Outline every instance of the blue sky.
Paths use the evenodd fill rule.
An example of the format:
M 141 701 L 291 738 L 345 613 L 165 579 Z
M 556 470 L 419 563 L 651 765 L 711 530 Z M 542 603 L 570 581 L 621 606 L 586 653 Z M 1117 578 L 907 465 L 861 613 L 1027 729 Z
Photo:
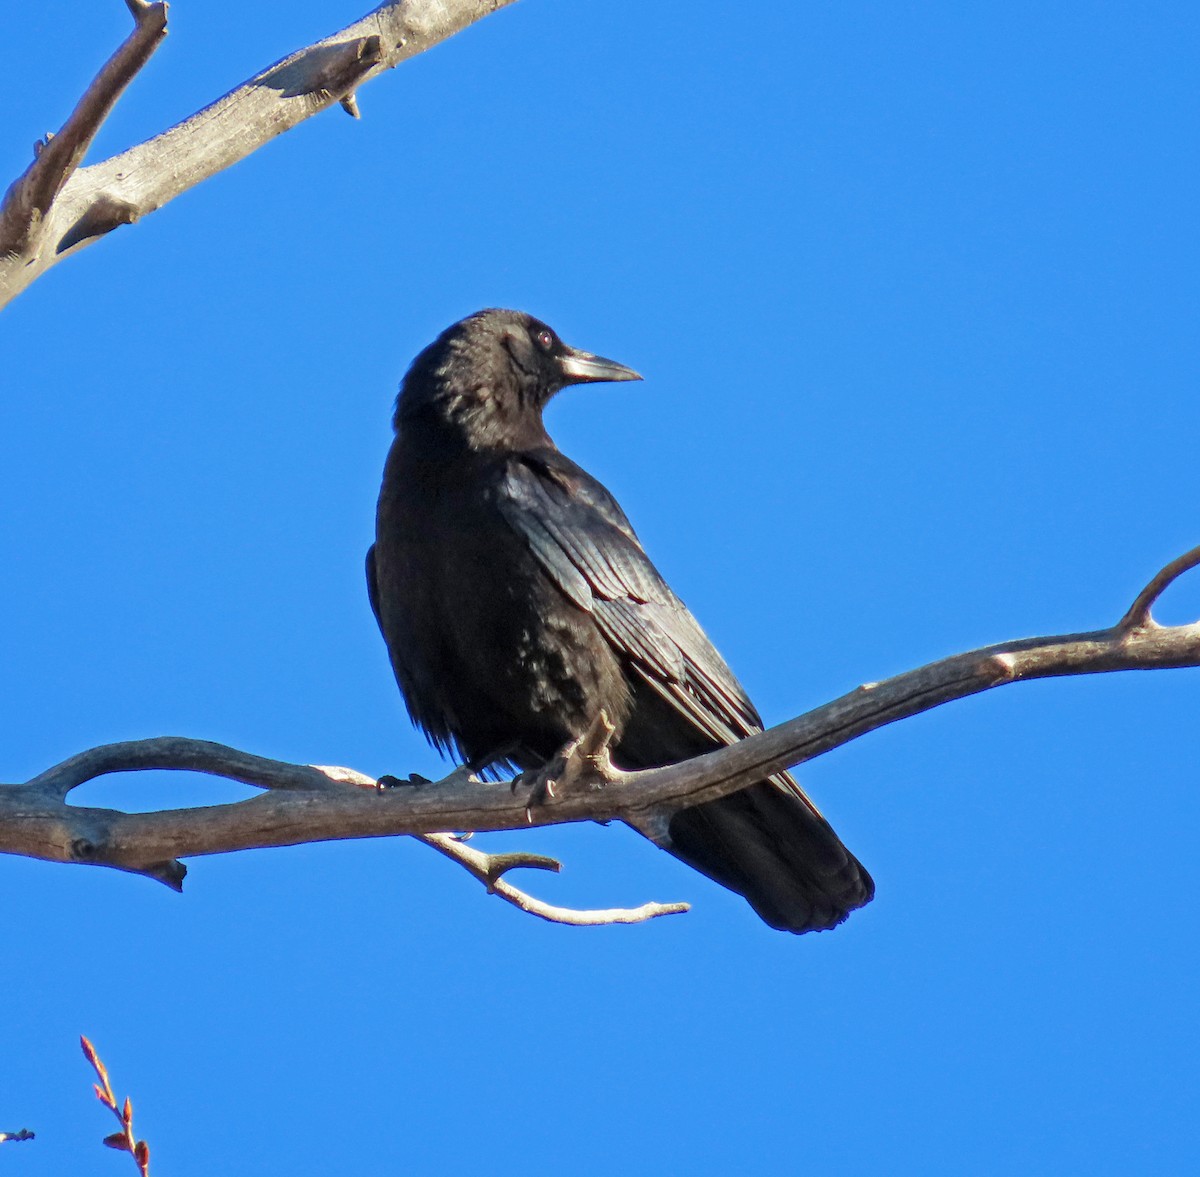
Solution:
M 572 342 L 635 366 L 646 383 L 569 390 L 547 415 L 557 443 L 614 490 L 661 568 L 775 722 L 858 685 L 993 640 L 1112 624 L 1157 567 L 1196 543 L 1198 11 L 1186 5 L 790 3 L 733 12 L 728 5 L 522 1 L 363 89 L 359 124 L 334 109 L 48 274 L 4 312 L 0 447 L 1 779 L 20 780 L 85 746 L 179 732 L 290 760 L 435 775 L 440 763 L 405 720 L 361 582 L 395 386 L 414 353 L 450 322 L 486 304 L 533 310 Z M 1181 671 L 1030 683 L 974 698 L 886 729 L 803 768 L 802 781 L 877 879 L 878 900 L 831 935 L 772 934 L 738 901 L 626 831 L 577 826 L 483 841 L 561 855 L 566 871 L 527 882 L 551 901 L 596 906 L 689 898 L 692 913 L 634 928 L 567 929 L 522 917 L 429 850 L 402 840 L 322 845 L 193 861 L 183 897 L 132 876 L 6 859 L 0 1129 L 39 1132 L 4 1155 L 14 1174 L 132 1169 L 97 1152 L 107 1124 L 76 1041 L 93 1037 L 164 1173 L 535 1172 L 1123 1173 L 1193 1171 L 1197 1146 L 1197 674 Z M 176 2 L 171 35 L 102 131 L 97 157 L 162 130 L 273 59 L 361 15 L 350 0 Z M 8 182 L 128 27 L 121 3 L 14 9 L 0 51 L 9 98 L 0 117 L 0 173 Z M 95 782 L 77 800 L 140 808 L 236 799 L 238 786 L 172 774 Z M 1164 598 L 1162 620 L 1200 617 L 1195 581 Z

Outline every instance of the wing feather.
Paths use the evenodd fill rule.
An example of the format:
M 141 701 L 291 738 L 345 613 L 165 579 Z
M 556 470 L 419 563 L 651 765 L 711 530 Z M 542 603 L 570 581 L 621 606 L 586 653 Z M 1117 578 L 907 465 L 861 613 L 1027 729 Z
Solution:
M 743 688 L 693 617 L 653 566 L 610 494 L 580 469 L 557 453 L 512 462 L 503 484 L 500 506 L 506 521 L 523 537 L 545 570 L 577 606 L 591 613 L 608 641 L 657 694 L 715 743 L 729 743 L 761 729 L 761 721 Z

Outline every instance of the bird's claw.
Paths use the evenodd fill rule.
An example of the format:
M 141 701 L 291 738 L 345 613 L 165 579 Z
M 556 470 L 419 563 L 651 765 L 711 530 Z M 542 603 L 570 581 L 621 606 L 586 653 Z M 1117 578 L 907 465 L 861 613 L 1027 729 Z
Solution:
M 555 776 L 555 772 L 563 767 L 563 761 L 559 757 L 554 763 L 536 771 L 522 773 L 512 781 L 512 790 L 514 795 L 518 786 L 528 786 L 530 791 L 525 810 L 527 823 L 532 824 L 533 819 L 532 814 L 534 809 L 548 804 L 557 799 L 559 795 L 559 783 Z
M 526 807 L 526 820 L 532 825 L 532 809 L 560 799 L 581 786 L 595 788 L 598 782 L 607 783 L 616 777 L 608 752 L 614 729 L 605 712 L 601 710 L 583 735 L 567 744 L 553 760 L 535 772 L 525 772 L 513 779 L 512 788 L 514 795 L 518 786 L 528 786 L 531 790 Z
M 401 787 L 419 787 L 428 785 L 433 782 L 419 774 L 414 773 L 405 778 L 401 778 L 394 775 L 388 774 L 379 777 L 376 782 L 376 787 L 378 791 L 382 792 Z
M 557 760 L 553 766 L 546 765 L 536 769 L 527 769 L 514 776 L 510 783 L 510 791 L 514 796 L 520 787 L 531 789 L 530 805 L 543 803 L 548 797 L 552 798 L 557 795 L 554 790 L 555 781 L 550 778 L 551 769 L 561 767 L 561 760 Z
M 527 803 L 527 808 L 545 805 L 559 797 L 559 782 L 548 770 L 543 770 L 531 783 L 532 787 Z M 553 767 L 557 769 L 561 766 L 557 764 Z

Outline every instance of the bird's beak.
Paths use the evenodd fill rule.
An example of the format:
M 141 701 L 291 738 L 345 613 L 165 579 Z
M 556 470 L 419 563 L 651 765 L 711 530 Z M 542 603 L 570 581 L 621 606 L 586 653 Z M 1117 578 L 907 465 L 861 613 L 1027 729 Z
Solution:
M 632 369 L 616 362 L 584 351 L 568 347 L 559 359 L 560 368 L 568 378 L 568 383 L 575 383 L 642 380 L 642 376 Z

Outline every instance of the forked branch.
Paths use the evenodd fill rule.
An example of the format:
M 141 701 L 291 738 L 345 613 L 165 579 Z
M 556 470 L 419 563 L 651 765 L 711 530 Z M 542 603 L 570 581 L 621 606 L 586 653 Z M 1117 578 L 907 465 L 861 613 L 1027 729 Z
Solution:
M 85 168 L 78 165 L 120 95 L 166 36 L 167 3 L 125 0 L 135 19 L 135 29 L 101 70 L 59 133 L 39 142 L 32 164 L 9 189 L 0 208 L 0 308 L 54 264 L 119 226 L 133 222 L 259 149 L 268 141 L 335 103 L 357 116 L 356 90 L 366 81 L 437 44 L 514 0 L 394 0 L 384 3 L 348 27 L 273 64 L 200 111 L 162 133 L 111 158 Z
M 1200 564 L 1200 547 L 1196 547 L 1165 566 L 1143 589 L 1117 627 L 1126 633 L 1157 626 L 1151 615 L 1151 610 L 1168 587 L 1183 574 Z
M 558 863 L 538 855 L 485 855 L 444 830 L 501 830 L 585 820 L 622 820 L 654 837 L 664 815 L 680 807 L 722 797 L 786 768 L 803 763 L 878 728 L 942 704 L 1012 682 L 1056 676 L 1200 666 L 1200 623 L 1163 627 L 1152 618 L 1151 607 L 1170 583 L 1200 562 L 1200 546 L 1166 566 L 1143 589 L 1119 623 L 1108 629 L 1004 643 L 950 657 L 882 682 L 863 685 L 840 698 L 732 746 L 674 765 L 630 773 L 613 768 L 606 752 L 611 730 L 603 716 L 543 774 L 492 785 L 460 770 L 433 785 L 415 778 L 404 788 L 381 788 L 375 779 L 352 769 L 289 764 L 188 737 L 168 737 L 107 745 L 82 752 L 21 785 L 0 786 L 0 851 L 55 861 L 102 865 L 145 874 L 178 887 L 185 872 L 179 858 L 325 840 L 412 834 L 462 865 L 494 893 L 541 918 L 580 924 L 629 922 L 685 909 L 686 905 L 649 904 L 631 911 L 571 912 L 542 903 L 512 888 L 503 876 L 516 866 L 557 869 Z M 224 805 L 133 814 L 68 805 L 68 793 L 79 785 L 104 774 L 147 769 L 191 770 L 220 776 L 262 789 L 257 797 Z
M 167 4 L 127 0 L 136 27 L 98 73 L 59 132 L 35 143 L 33 162 L 10 188 L 0 209 L 0 254 L 18 255 L 28 251 L 34 239 L 44 227 L 46 216 L 59 193 L 76 170 L 99 129 L 120 96 L 166 36 Z
M 559 872 L 562 864 L 556 859 L 524 852 L 490 855 L 466 845 L 459 836 L 441 833 L 416 835 L 424 842 L 461 865 L 486 886 L 489 893 L 495 894 L 522 910 L 550 922 L 579 926 L 637 923 L 660 916 L 686 912 L 690 905 L 682 902 L 663 904 L 652 901 L 632 909 L 579 910 L 548 904 L 526 894 L 504 880 L 503 876 L 514 868 L 531 868 Z

